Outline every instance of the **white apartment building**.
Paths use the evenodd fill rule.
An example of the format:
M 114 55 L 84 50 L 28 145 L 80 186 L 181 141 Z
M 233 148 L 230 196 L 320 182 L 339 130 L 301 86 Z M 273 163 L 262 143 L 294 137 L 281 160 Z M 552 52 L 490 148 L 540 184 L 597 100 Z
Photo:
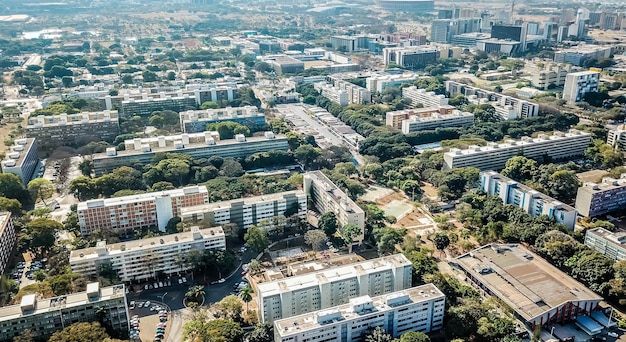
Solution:
M 543 90 L 547 90 L 553 87 L 562 87 L 565 83 L 567 74 L 572 72 L 572 66 L 568 64 L 563 64 L 547 63 L 541 68 L 534 69 L 532 68 L 528 68 L 531 74 L 531 81 L 534 87 Z
M 570 73 L 566 75 L 566 80 L 563 91 L 563 100 L 567 101 L 568 104 L 572 104 L 583 101 L 586 94 L 590 92 L 597 92 L 601 73 L 593 71 L 582 71 L 580 72 Z
M 45 299 L 37 298 L 37 294 L 30 294 L 23 296 L 19 304 L 0 307 L 0 341 L 12 342 L 14 337 L 21 335 L 25 330 L 29 330 L 35 340 L 46 340 L 54 333 L 62 330 L 73 323 L 82 322 L 94 322 L 101 319 L 114 330 L 122 334 L 129 333 L 129 315 L 126 301 L 125 288 L 124 284 L 100 288 L 99 283 L 88 283 L 85 292 L 74 293 L 57 297 Z
M 385 65 L 396 64 L 404 68 L 414 69 L 417 68 L 422 68 L 428 64 L 433 63 L 440 58 L 440 50 L 431 46 L 413 46 L 411 47 L 399 47 L 383 48 L 382 55 L 383 53 L 383 60 Z
M 170 275 L 186 271 L 191 267 L 188 263 L 180 262 L 180 257 L 185 255 L 192 250 L 225 250 L 226 246 L 225 234 L 220 226 L 201 230 L 197 227 L 192 227 L 190 231 L 144 239 L 111 244 L 107 244 L 103 241 L 99 241 L 95 247 L 75 250 L 71 251 L 69 261 L 72 272 L 82 274 L 86 276 L 97 276 L 101 265 L 111 265 L 112 269 L 116 271 L 121 281 L 127 282 L 132 281 L 140 281 L 154 278 L 160 274 Z
M 0 212 L 0 275 L 2 275 L 6 269 L 10 258 L 15 247 L 16 241 L 16 234 L 13 221 L 10 212 Z
M 428 117 L 434 114 L 441 114 L 446 115 L 451 113 L 456 110 L 456 107 L 447 105 L 448 106 L 434 107 L 429 107 L 408 109 L 386 112 L 386 125 L 400 130 L 402 129 L 402 122 L 408 119 L 413 116 Z
M 607 144 L 611 145 L 616 149 L 622 152 L 626 152 L 626 131 L 623 125 L 617 129 L 608 131 L 607 140 Z
M 554 58 L 554 62 L 559 63 L 569 63 L 576 66 L 582 66 L 587 59 L 594 59 L 609 58 L 612 52 L 612 47 L 608 46 L 590 45 L 579 45 L 563 50 L 555 51 Z
M 347 91 L 338 88 L 324 82 L 317 82 L 319 83 L 314 83 L 314 87 L 321 95 L 325 97 L 329 100 L 338 104 L 342 106 L 346 106 L 350 103 L 350 99 Z
M 121 197 L 89 200 L 79 203 L 77 209 L 78 219 L 82 234 L 87 235 L 99 230 L 111 231 L 115 233 L 119 233 L 138 228 L 158 227 L 159 231 L 165 231 L 168 221 L 175 216 L 179 216 L 182 208 L 208 203 L 208 189 L 204 186 L 190 186 L 183 188 Z
M 466 96 L 469 101 L 473 103 L 480 104 L 486 103 L 492 105 L 501 116 L 506 120 L 513 117 L 508 106 L 512 106 L 516 113 L 515 118 L 521 118 L 534 117 L 539 115 L 539 105 L 533 102 L 519 99 L 491 91 L 467 85 L 463 83 L 452 81 L 445 81 L 446 90 L 451 98 L 459 94 Z M 500 109 L 497 107 L 505 107 Z
M 380 327 L 395 338 L 409 331 L 418 331 L 426 333 L 443 329 L 443 323 L 445 303 L 445 295 L 433 284 L 424 285 L 375 297 L 365 296 L 350 299 L 349 303 L 318 311 L 274 321 L 274 341 L 279 342 L 327 342 L 331 341 L 342 342 L 363 341 L 368 334 L 376 327 Z
M 190 133 L 205 132 L 207 124 L 229 121 L 236 122 L 244 125 L 255 126 L 263 126 L 265 123 L 265 114 L 259 112 L 256 106 L 245 106 L 243 107 L 232 107 L 212 109 L 187 111 L 179 113 L 181 129 L 183 133 Z
M 39 163 L 37 144 L 36 138 L 23 138 L 21 139 L 16 139 L 13 146 L 10 147 L 10 152 L 7 153 L 4 160 L 0 162 L 0 168 L 3 173 L 11 173 L 20 177 L 25 187 L 33 177 L 35 170 Z
M 366 88 L 371 92 L 381 92 L 385 89 L 391 87 L 399 87 L 404 84 L 408 83 L 412 83 L 420 78 L 419 74 L 411 73 L 403 73 L 405 74 L 391 75 L 377 75 L 371 76 L 366 78 Z
M 334 76 L 327 76 L 326 79 L 327 83 L 328 83 L 339 89 L 347 92 L 348 96 L 348 100 L 350 104 L 366 104 L 371 103 L 371 92 L 367 89 L 354 84 L 347 81 Z
M 104 111 L 100 112 L 85 112 L 74 114 L 63 114 L 46 116 L 42 115 L 29 118 L 25 129 L 27 138 L 36 138 L 40 147 L 49 150 L 53 149 L 61 145 L 66 145 L 75 146 L 84 144 L 87 141 L 95 139 L 112 142 L 115 137 L 119 134 L 119 119 L 117 111 Z
M 460 168 L 467 167 L 474 167 L 484 170 L 500 170 L 504 168 L 507 160 L 515 156 L 522 154 L 529 158 L 540 160 L 546 156 L 554 160 L 559 160 L 583 155 L 591 140 L 591 134 L 571 129 L 566 133 L 555 131 L 553 135 L 540 134 L 537 138 L 523 137 L 519 140 L 506 139 L 504 143 L 495 143 L 491 142 L 486 146 L 479 146 L 473 145 L 466 149 L 451 148 L 449 152 L 444 153 L 444 169 Z
M 425 107 L 435 107 L 435 108 L 448 106 L 448 98 L 445 97 L 445 95 L 438 95 L 433 92 L 426 91 L 425 89 L 420 89 L 415 86 L 410 86 L 412 87 L 402 88 L 402 97 L 410 99 L 412 105 L 416 105 L 417 103 L 421 103 Z
M 260 221 L 281 215 L 286 216 L 296 214 L 302 219 L 306 219 L 307 201 L 307 195 L 301 190 L 290 191 L 265 195 L 204 204 L 197 206 L 182 208 L 180 216 L 184 223 L 191 222 L 192 224 L 201 223 L 212 226 L 217 225 L 224 225 L 228 223 L 233 223 L 242 229 L 246 229 L 253 225 L 257 225 Z
M 578 189 L 575 207 L 581 215 L 592 217 L 607 214 L 616 211 L 626 209 L 626 172 L 619 179 L 615 179 L 608 177 L 604 177 L 600 183 L 585 183 Z
M 622 232 L 611 232 L 603 228 L 587 229 L 584 243 L 592 249 L 616 261 L 626 260 L 626 233 Z
M 405 134 L 425 130 L 433 130 L 437 128 L 450 127 L 455 127 L 471 125 L 474 123 L 474 115 L 470 113 L 457 110 L 455 110 L 448 114 L 430 113 L 430 115 L 424 116 L 419 116 L 417 115 L 411 116 L 407 119 L 402 121 L 402 132 Z
M 349 299 L 367 295 L 372 296 L 378 296 L 410 288 L 412 284 L 412 264 L 404 255 L 400 254 L 393 255 L 365 261 L 354 264 L 331 268 L 310 273 L 258 284 L 257 292 L 260 317 L 260 322 L 269 323 L 277 320 L 349 303 Z
M 573 230 L 576 222 L 577 212 L 574 208 L 544 194 L 493 171 L 480 172 L 480 182 L 481 190 L 490 195 L 495 195 L 502 199 L 503 203 L 513 205 L 522 209 L 533 217 L 545 215 L 559 223 L 566 225 Z
M 364 239 L 365 229 L 365 212 L 325 175 L 320 171 L 305 172 L 304 179 L 304 191 L 310 198 L 316 210 L 321 213 L 333 212 L 336 216 L 337 222 L 340 227 L 351 223 L 360 227 L 362 234 L 353 238 L 354 244 L 360 245 Z

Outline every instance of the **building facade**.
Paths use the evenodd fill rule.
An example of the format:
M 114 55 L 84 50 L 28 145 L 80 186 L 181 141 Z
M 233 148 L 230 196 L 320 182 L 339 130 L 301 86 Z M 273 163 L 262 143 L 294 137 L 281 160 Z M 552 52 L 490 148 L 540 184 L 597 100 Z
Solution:
M 127 117 L 140 116 L 145 117 L 150 115 L 155 111 L 161 111 L 168 110 L 176 112 L 195 110 L 198 106 L 196 99 L 194 97 L 187 95 L 182 96 L 166 96 L 162 98 L 148 98 L 135 100 L 133 99 L 122 102 L 119 108 L 120 114 L 121 114 Z
M 412 73 L 404 73 L 406 74 L 392 75 L 381 75 L 373 76 L 366 78 L 366 88 L 371 92 L 381 92 L 385 89 L 391 87 L 399 87 L 404 84 L 408 83 L 412 83 L 419 79 L 419 75 Z
M 12 217 L 10 212 L 0 212 L 0 275 L 4 274 L 7 268 L 9 260 L 15 247 L 16 241 L 16 234 Z
M 186 188 L 112 198 L 90 200 L 78 203 L 77 212 L 82 235 L 88 235 L 97 230 L 107 231 L 115 233 L 122 233 L 133 229 L 142 228 L 158 227 L 159 231 L 164 231 L 169 220 L 175 216 L 179 216 L 182 208 L 200 205 L 209 202 L 208 192 L 206 186 L 190 186 Z
M 98 283 L 89 283 L 85 292 L 75 293 L 47 299 L 38 299 L 35 294 L 29 294 L 22 297 L 21 303 L 0 308 L 0 341 L 7 342 L 13 341 L 14 337 L 21 335 L 25 330 L 29 330 L 35 340 L 45 340 L 55 333 L 74 323 L 81 322 L 96 322 L 102 319 L 113 329 L 123 335 L 129 332 L 129 316 L 126 301 L 125 288 L 123 284 L 109 287 L 100 288 Z
M 411 116 L 407 119 L 402 121 L 402 133 L 407 134 L 424 130 L 433 130 L 437 128 L 453 127 L 468 126 L 474 124 L 474 115 L 470 113 L 454 110 L 448 114 L 430 113 L 430 115 L 422 116 L 415 115 Z
M 586 183 L 578 189 L 576 200 L 576 208 L 581 215 L 591 217 L 602 215 L 626 208 L 626 174 L 622 174 L 619 179 L 615 179 L 608 177 L 603 178 L 601 183 Z
M 585 235 L 585 245 L 598 252 L 616 261 L 626 260 L 626 233 L 622 232 L 611 232 L 603 228 L 587 229 Z
M 591 135 L 588 133 L 572 129 L 567 133 L 555 131 L 553 135 L 540 134 L 537 138 L 524 137 L 519 140 L 508 139 L 503 143 L 488 143 L 487 146 L 479 146 L 473 145 L 466 149 L 451 148 L 449 152 L 444 153 L 444 169 L 460 168 L 465 167 L 474 167 L 484 170 L 500 170 L 504 168 L 507 160 L 520 154 L 531 159 L 540 160 L 547 156 L 553 160 L 559 160 L 584 155 L 584 152 L 591 142 Z
M 204 204 L 197 206 L 185 208 L 181 209 L 181 218 L 184 223 L 191 222 L 191 224 L 202 223 L 210 226 L 223 225 L 230 223 L 234 223 L 241 229 L 247 229 L 252 225 L 256 225 L 261 221 L 265 219 L 270 219 L 279 215 L 286 216 L 297 215 L 302 219 L 306 219 L 307 201 L 307 196 L 302 190 L 295 190 L 272 194 Z
M 22 138 L 14 140 L 14 145 L 10 147 L 10 152 L 7 153 L 5 159 L 0 163 L 1 169 L 3 173 L 11 173 L 20 177 L 25 187 L 32 178 L 39 163 L 38 153 L 37 140 L 33 138 Z
M 412 69 L 422 68 L 427 65 L 434 62 L 440 58 L 440 51 L 436 48 L 429 46 L 415 46 L 413 47 L 406 47 L 384 48 L 383 51 L 383 58 L 385 65 L 394 64 L 399 65 L 400 67 Z
M 516 114 L 515 118 L 522 118 L 535 117 L 539 115 L 539 104 L 530 101 L 522 100 L 495 92 L 471 86 L 455 81 L 445 81 L 446 90 L 451 98 L 459 94 L 465 95 L 470 102 L 478 104 L 491 104 L 496 110 L 507 114 L 500 114 L 506 121 L 512 117 L 503 117 L 509 115 L 510 106 L 514 109 Z
M 265 114 L 258 111 L 257 107 L 253 106 L 246 106 L 242 107 L 231 107 L 214 109 L 187 111 L 179 113 L 181 129 L 183 133 L 197 133 L 206 131 L 206 126 L 209 124 L 223 122 L 227 121 L 241 123 L 239 124 L 255 127 L 261 127 L 265 125 Z
M 603 46 L 593 45 L 580 45 L 572 48 L 556 51 L 554 55 L 554 62 L 559 63 L 569 63 L 576 66 L 582 66 L 587 59 L 596 59 L 609 58 L 612 52 L 612 48 Z
M 226 246 L 225 235 L 221 227 L 202 229 L 192 226 L 191 231 L 143 239 L 111 244 L 101 241 L 94 247 L 70 251 L 70 265 L 72 272 L 82 274 L 86 276 L 97 276 L 102 265 L 110 265 L 113 271 L 117 272 L 120 280 L 126 282 L 152 279 L 161 274 L 170 275 L 187 271 L 192 268 L 191 264 L 180 262 L 180 256 L 186 256 L 190 250 L 198 250 L 202 252 L 206 250 L 225 250 Z
M 366 104 L 371 103 L 371 92 L 367 89 L 354 84 L 339 78 L 332 76 L 327 76 L 326 79 L 327 82 L 340 90 L 346 91 L 348 96 L 348 102 L 351 104 Z
M 364 238 L 365 228 L 365 212 L 353 201 L 336 185 L 325 175 L 320 171 L 307 172 L 304 176 L 304 191 L 310 199 L 315 209 L 320 213 L 334 212 L 339 226 L 343 226 L 349 224 L 354 224 L 361 228 L 361 235 L 353 237 L 354 244 L 361 244 Z
M 622 152 L 626 152 L 626 131 L 624 126 L 621 126 L 617 129 L 608 131 L 607 140 L 607 144 L 611 145 L 616 149 Z
M 260 317 L 260 322 L 271 323 L 277 320 L 328 308 L 348 303 L 350 299 L 366 295 L 373 296 L 378 296 L 406 289 L 412 287 L 412 264 L 403 254 L 397 254 L 376 259 L 368 260 L 354 264 L 336 267 L 311 273 L 258 284 L 257 292 Z
M 436 108 L 448 106 L 448 98 L 441 94 L 437 94 L 431 91 L 427 91 L 424 89 L 417 88 L 416 86 L 410 86 L 402 89 L 402 97 L 410 99 L 412 105 L 421 104 L 425 107 L 434 107 Z
M 206 132 L 138 139 L 125 140 L 126 151 L 118 151 L 114 148 L 107 148 L 106 152 L 95 154 L 92 159 L 96 176 L 100 176 L 120 167 L 129 165 L 142 166 L 150 163 L 155 155 L 160 152 L 165 153 L 180 153 L 188 155 L 196 159 L 214 156 L 241 158 L 260 152 L 267 152 L 273 150 L 288 151 L 289 147 L 287 139 L 284 135 L 275 135 L 271 132 L 266 132 L 261 136 L 246 137 L 241 134 L 236 135 L 234 139 L 220 140 L 217 132 Z
M 395 338 L 409 331 L 417 331 L 426 333 L 442 329 L 444 316 L 445 296 L 433 283 L 420 286 L 375 297 L 363 296 L 350 299 L 349 303 L 318 311 L 274 321 L 274 342 L 293 342 L 308 341 L 312 342 L 331 341 L 341 342 L 362 341 L 376 327 L 380 327 Z
M 503 203 L 513 205 L 522 209 L 533 217 L 544 215 L 568 227 L 573 230 L 576 222 L 577 212 L 574 208 L 544 194 L 493 171 L 480 172 L 481 190 L 489 195 L 497 196 L 502 199 Z
M 329 100 L 342 106 L 346 106 L 350 103 L 350 99 L 347 91 L 333 86 L 324 82 L 318 82 L 313 84 L 315 90 L 316 90 L 323 96 Z
M 586 94 L 590 92 L 597 92 L 600 79 L 600 73 L 593 71 L 582 71 L 580 72 L 570 73 L 566 75 L 566 80 L 563 91 L 563 100 L 567 101 L 567 103 L 572 104 L 583 101 Z
M 117 111 L 104 111 L 102 112 L 86 112 L 75 114 L 64 114 L 49 116 L 39 116 L 29 118 L 26 128 L 26 137 L 37 139 L 40 148 L 44 148 L 50 150 L 60 146 L 66 145 L 71 146 L 83 145 L 91 141 L 103 141 L 112 142 L 115 137 L 120 134 L 119 124 L 119 120 Z

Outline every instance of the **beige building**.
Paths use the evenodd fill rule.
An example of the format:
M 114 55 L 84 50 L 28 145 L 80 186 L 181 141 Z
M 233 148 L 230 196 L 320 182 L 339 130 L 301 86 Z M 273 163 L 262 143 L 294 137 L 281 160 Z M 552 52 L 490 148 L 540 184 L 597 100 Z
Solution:
M 75 293 L 47 299 L 37 298 L 36 294 L 29 294 L 22 297 L 20 304 L 0 307 L 0 341 L 6 342 L 13 341 L 14 337 L 20 335 L 26 330 L 30 330 L 35 340 L 46 340 L 54 333 L 62 330 L 73 323 L 82 322 L 98 322 L 101 309 L 104 314 L 103 319 L 113 329 L 122 334 L 129 333 L 129 316 L 126 301 L 125 288 L 124 284 L 101 288 L 98 283 L 89 283 L 85 292 Z
M 13 221 L 10 212 L 0 212 L 0 276 L 4 273 L 7 267 L 10 258 L 15 247 L 16 241 L 16 234 Z
M 112 269 L 116 271 L 121 281 L 127 282 L 132 281 L 140 281 L 153 278 L 160 274 L 170 275 L 186 271 L 191 268 L 190 263 L 181 262 L 180 256 L 185 256 L 190 250 L 225 250 L 226 246 L 225 235 L 221 227 L 208 228 L 201 230 L 192 226 L 191 231 L 143 239 L 111 244 L 101 241 L 97 243 L 96 247 L 74 250 L 70 254 L 70 265 L 72 272 L 82 274 L 86 276 L 97 276 L 101 265 L 111 265 Z
M 182 208 L 200 205 L 209 202 L 208 192 L 206 186 L 190 186 L 185 188 L 120 197 L 91 200 L 79 203 L 77 209 L 79 224 L 83 235 L 88 235 L 97 230 L 109 231 L 115 233 L 121 233 L 138 228 L 158 227 L 159 231 L 164 231 L 169 220 L 175 216 L 179 216 Z
M 266 323 L 327 308 L 348 303 L 350 299 L 366 295 L 373 296 L 378 296 L 410 288 L 412 284 L 412 264 L 403 254 L 397 254 L 389 256 L 365 261 L 354 264 L 337 267 L 269 282 L 259 283 L 257 289 L 260 321 Z
M 321 214 L 329 212 L 334 212 L 339 226 L 343 226 L 349 224 L 354 224 L 361 228 L 361 234 L 353 238 L 354 244 L 361 244 L 364 238 L 365 228 L 365 212 L 325 175 L 320 171 L 313 171 L 304 174 L 304 191 L 310 199 L 316 210 Z
M 275 321 L 274 326 L 274 342 L 294 342 L 307 341 L 311 342 L 332 341 L 340 342 L 363 341 L 368 334 L 376 327 L 380 327 L 395 338 L 409 331 L 417 331 L 426 333 L 442 329 L 445 305 L 445 295 L 433 284 L 424 285 L 375 297 L 363 296 L 350 299 L 348 303 L 330 308 Z

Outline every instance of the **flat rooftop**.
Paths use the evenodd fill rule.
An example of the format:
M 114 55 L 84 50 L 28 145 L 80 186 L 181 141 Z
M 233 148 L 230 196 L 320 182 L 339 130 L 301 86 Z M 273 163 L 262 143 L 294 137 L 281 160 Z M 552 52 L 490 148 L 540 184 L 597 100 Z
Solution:
M 280 200 L 287 196 L 293 195 L 298 196 L 305 196 L 305 193 L 301 190 L 293 190 L 291 191 L 281 192 L 277 193 L 251 197 L 247 197 L 230 200 L 204 204 L 190 207 L 181 208 L 181 216 L 187 213 L 200 212 L 210 211 L 215 210 L 222 208 L 230 208 L 233 203 L 237 203 L 242 202 L 247 205 L 250 205 L 264 202 Z
M 114 122 L 118 122 L 118 111 L 102 111 L 100 112 L 85 112 L 73 114 L 62 114 L 50 116 L 39 115 L 39 116 L 29 118 L 27 128 L 31 128 L 42 127 L 78 125 L 91 123 Z
M 133 195 L 127 196 L 110 198 L 89 200 L 89 201 L 80 202 L 77 207 L 78 211 L 82 210 L 107 207 L 113 206 L 153 200 L 158 197 L 178 197 L 188 195 L 201 193 L 208 194 L 207 186 L 190 186 L 184 188 L 154 192 Z
M 7 321 L 17 319 L 28 316 L 47 313 L 51 311 L 57 311 L 62 308 L 67 309 L 74 307 L 79 307 L 89 303 L 93 303 L 125 296 L 125 289 L 123 284 L 107 287 L 99 288 L 99 295 L 95 296 L 88 296 L 89 291 L 82 292 L 46 299 L 35 299 L 33 294 L 24 296 L 22 303 L 3 307 L 0 307 L 0 321 Z M 30 306 L 30 309 L 22 310 L 22 305 Z M 91 288 L 92 290 L 94 285 L 88 284 Z
M 609 177 L 604 177 L 601 182 L 597 183 L 590 182 L 588 183 L 584 183 L 582 187 L 579 188 L 578 192 L 587 192 L 592 194 L 611 190 L 626 187 L 626 174 L 622 174 L 620 178 L 616 179 Z
M 10 147 L 10 151 L 7 153 L 5 158 L 2 162 L 3 167 L 22 167 L 25 157 L 29 152 L 33 146 L 35 142 L 36 138 L 22 138 L 20 139 L 16 139 L 14 145 Z M 16 165 L 9 165 L 9 161 L 14 161 Z
M 106 244 L 105 241 L 99 241 L 95 247 L 75 250 L 71 251 L 70 256 L 70 263 L 80 261 L 97 259 L 98 257 L 106 255 L 111 256 L 126 253 L 135 252 L 143 250 L 152 250 L 160 246 L 176 245 L 183 244 L 198 240 L 213 238 L 225 237 L 224 230 L 220 227 L 211 227 L 213 228 L 199 229 L 192 228 L 191 231 L 154 237 L 111 244 Z
M 397 254 L 374 259 L 368 260 L 353 264 L 335 267 L 297 276 L 290 277 L 274 281 L 262 283 L 258 284 L 258 291 L 259 295 L 263 294 L 265 297 L 282 293 L 315 286 L 324 283 L 352 278 L 362 274 L 367 274 L 404 266 L 411 265 L 410 261 L 402 254 Z
M 523 318 L 530 320 L 566 302 L 573 301 L 602 300 L 602 298 L 586 287 L 538 256 L 519 244 L 492 244 L 481 247 L 461 256 L 456 258 L 456 262 L 496 296 L 510 306 Z
M 593 229 L 590 229 L 585 232 L 589 235 L 594 235 L 598 237 L 602 238 L 615 244 L 621 246 L 621 248 L 626 248 L 626 232 L 611 232 L 605 229 L 601 228 L 597 228 Z
M 281 319 L 274 322 L 277 332 L 282 336 L 287 336 L 299 333 L 303 331 L 315 329 L 335 322 L 359 319 L 362 315 L 368 315 L 378 312 L 384 312 L 393 310 L 401 306 L 437 299 L 444 299 L 445 295 L 433 284 L 427 284 L 375 297 L 364 296 L 351 299 L 349 303 L 292 317 Z M 358 307 L 364 307 L 364 310 Z
M 317 171 L 307 172 L 304 176 L 308 176 L 316 182 L 320 186 L 324 187 L 326 194 L 330 196 L 336 203 L 340 203 L 344 201 L 352 212 L 357 213 L 363 212 L 363 210 L 353 201 L 322 172 L 323 171 Z
M 0 212 L 0 235 L 1 237 L 4 233 L 4 231 L 9 222 L 11 215 L 9 212 Z

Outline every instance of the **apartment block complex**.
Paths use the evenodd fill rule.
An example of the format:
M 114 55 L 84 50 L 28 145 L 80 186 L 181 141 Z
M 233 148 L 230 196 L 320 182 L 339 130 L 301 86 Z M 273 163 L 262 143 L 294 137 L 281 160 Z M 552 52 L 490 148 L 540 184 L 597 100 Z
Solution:
M 257 292 L 260 317 L 260 321 L 266 323 L 327 308 L 348 303 L 350 299 L 366 295 L 373 296 L 378 296 L 406 289 L 412 287 L 412 264 L 403 254 L 397 254 L 384 257 L 296 276 L 258 284 Z
M 12 217 L 10 212 L 0 212 L 0 276 L 4 273 L 8 265 L 9 260 L 15 247 L 16 241 L 16 234 Z
M 184 95 L 182 96 L 165 96 L 161 98 L 154 98 L 148 97 L 144 99 L 139 99 L 137 100 L 133 99 L 122 101 L 119 110 L 122 115 L 127 117 L 138 116 L 149 116 L 155 111 L 171 110 L 177 112 L 197 109 L 198 105 L 195 98 L 188 95 Z
M 225 250 L 226 246 L 225 235 L 221 227 L 202 229 L 193 226 L 190 231 L 144 239 L 108 244 L 104 241 L 99 241 L 95 247 L 75 250 L 71 251 L 69 261 L 72 272 L 90 276 L 97 276 L 101 265 L 111 265 L 112 269 L 117 273 L 121 281 L 127 282 L 132 281 L 142 281 L 150 279 L 160 274 L 170 275 L 186 271 L 192 267 L 187 263 L 181 263 L 178 258 L 185 255 L 192 250 L 198 250 L 202 252 L 206 250 Z
M 582 66 L 587 59 L 596 59 L 609 58 L 612 52 L 612 48 L 610 46 L 588 45 L 581 45 L 566 49 L 555 51 L 554 58 L 554 62 L 559 63 L 569 63 L 576 66 Z
M 591 140 L 591 135 L 588 133 L 572 129 L 567 133 L 555 131 L 553 135 L 540 134 L 537 138 L 524 137 L 519 140 L 506 139 L 504 143 L 495 143 L 491 142 L 484 146 L 479 146 L 473 145 L 466 149 L 451 148 L 449 152 L 444 153 L 444 169 L 460 168 L 465 167 L 474 167 L 484 170 L 500 170 L 504 168 L 507 160 L 514 156 L 522 154 L 529 158 L 540 160 L 546 156 L 554 160 L 560 160 L 583 155 Z
M 208 124 L 230 121 L 254 127 L 262 127 L 265 123 L 265 113 L 259 113 L 257 107 L 253 106 L 245 106 L 243 107 L 229 107 L 225 108 L 201 110 L 187 111 L 179 113 L 181 129 L 183 133 L 196 133 L 205 131 Z
M 368 334 L 376 327 L 380 327 L 395 338 L 409 331 L 418 331 L 426 333 L 443 329 L 443 324 L 445 301 L 445 295 L 433 284 L 424 285 L 375 297 L 363 296 L 350 299 L 348 303 L 330 308 L 279 320 L 274 322 L 274 341 L 279 342 L 316 341 L 335 341 L 340 342 L 363 341 Z
M 318 82 L 313 84 L 315 90 L 316 90 L 323 96 L 329 100 L 338 104 L 342 106 L 346 106 L 350 103 L 350 99 L 347 91 L 333 86 L 324 82 Z
M 82 235 L 92 234 L 96 230 L 109 231 L 115 233 L 119 233 L 138 228 L 158 227 L 159 231 L 164 231 L 169 219 L 179 215 L 182 208 L 200 205 L 209 202 L 208 192 L 206 186 L 192 186 L 179 189 L 169 190 L 121 197 L 91 200 L 79 203 L 77 209 L 78 219 Z
M 593 71 L 582 71 L 580 72 L 570 73 L 566 75 L 566 80 L 563 91 L 563 100 L 567 101 L 567 103 L 572 104 L 583 101 L 586 94 L 590 92 L 597 92 L 600 79 L 600 73 Z
M 619 179 L 615 179 L 608 177 L 603 178 L 601 183 L 586 183 L 578 189 L 575 207 L 581 215 L 592 217 L 607 214 L 618 210 L 622 210 L 626 208 L 626 174 L 622 174 Z
M 622 152 L 626 152 L 626 131 L 624 126 L 621 126 L 617 129 L 608 131 L 607 142 L 610 145 Z
M 361 244 L 364 238 L 365 228 L 365 212 L 353 201 L 336 185 L 325 175 L 320 171 L 307 172 L 304 176 L 304 191 L 310 199 L 315 209 L 320 213 L 333 212 L 336 216 L 337 222 L 339 226 L 343 226 L 347 224 L 354 224 L 360 227 L 362 234 L 353 238 L 354 244 Z
M 439 95 L 414 86 L 410 86 L 412 87 L 402 88 L 402 97 L 410 99 L 412 105 L 422 104 L 424 107 L 428 108 L 432 107 L 436 108 L 448 106 L 448 98 L 445 97 L 445 95 Z
M 441 111 L 432 111 L 433 108 L 427 108 L 431 111 L 425 111 L 423 107 L 421 110 L 404 110 L 386 113 L 386 120 L 394 124 L 398 118 L 405 117 L 407 118 L 402 120 L 400 128 L 404 134 L 407 134 L 423 130 L 433 130 L 437 128 L 450 127 L 456 127 L 470 125 L 474 124 L 474 115 L 470 113 L 460 111 L 455 109 L 447 113 L 441 113 Z
M 415 46 L 411 47 L 392 47 L 383 49 L 383 58 L 385 65 L 395 64 L 400 66 L 400 67 L 412 69 L 421 68 L 430 63 L 434 62 L 440 58 L 440 51 L 436 48 L 429 46 Z
M 101 288 L 98 283 L 87 284 L 86 291 L 47 299 L 38 299 L 35 294 L 29 294 L 22 297 L 20 304 L 0 307 L 0 341 L 7 342 L 13 341 L 14 337 L 21 335 L 25 330 L 29 330 L 35 340 L 46 340 L 54 333 L 74 323 L 81 322 L 95 322 L 102 319 L 117 332 L 128 333 L 129 327 L 129 316 L 126 301 L 124 284 Z
M 118 115 L 117 111 L 105 111 L 101 112 L 86 112 L 75 114 L 64 114 L 49 116 L 39 116 L 29 118 L 25 131 L 27 137 L 37 139 L 40 148 L 44 148 L 50 150 L 60 146 L 68 145 L 71 146 L 81 145 L 94 140 L 99 141 L 101 140 L 111 142 L 120 132 Z
M 481 190 L 490 195 L 495 195 L 502 199 L 503 203 L 513 205 L 522 209 L 533 217 L 545 215 L 559 223 L 563 224 L 573 230 L 576 222 L 577 212 L 574 208 L 544 194 L 493 171 L 480 172 Z
M 385 117 L 385 121 L 386 125 L 397 129 L 401 130 L 403 122 L 413 116 L 426 117 L 437 114 L 446 115 L 453 113 L 457 109 L 453 106 L 444 106 L 442 107 L 428 107 L 402 110 L 387 112 Z
M 328 83 L 339 89 L 347 92 L 348 96 L 348 100 L 350 104 L 366 104 L 371 103 L 371 92 L 367 89 L 351 83 L 342 79 L 332 76 L 327 76 L 326 79 L 327 83 Z
M 0 162 L 1 169 L 3 173 L 11 173 L 20 177 L 24 185 L 27 185 L 32 178 L 39 163 L 37 143 L 37 140 L 33 138 L 23 138 L 14 140 L 14 145 L 10 147 L 10 152 L 7 153 L 4 160 Z
M 532 70 L 531 75 L 531 81 L 534 87 L 543 90 L 547 90 L 553 87 L 560 87 L 565 85 L 566 79 L 567 74 L 572 72 L 573 67 L 569 64 L 562 64 L 548 63 L 543 67 L 536 70 Z
M 269 219 L 279 215 L 286 216 L 297 215 L 302 219 L 306 219 L 307 201 L 307 196 L 302 190 L 295 190 L 272 194 L 204 204 L 197 206 L 182 209 L 180 216 L 184 223 L 190 222 L 193 224 L 203 224 L 211 226 L 220 225 L 224 225 L 228 223 L 234 223 L 241 229 L 247 229 L 252 225 L 256 225 L 261 221 L 265 219 Z
M 122 166 L 133 165 L 145 165 L 150 163 L 156 153 L 183 153 L 196 159 L 201 158 L 208 158 L 214 155 L 225 157 L 241 158 L 259 152 L 267 152 L 271 150 L 287 151 L 289 149 L 287 138 L 283 135 L 275 135 L 271 132 L 265 132 L 262 136 L 246 137 L 240 134 L 236 135 L 234 139 L 220 140 L 217 132 L 206 132 L 157 137 L 153 138 L 133 139 L 125 141 L 126 150 L 118 151 L 114 148 L 107 148 L 106 152 L 93 155 L 94 171 L 97 177 Z
M 506 120 L 516 118 L 525 118 L 538 116 L 539 112 L 539 105 L 533 102 L 519 99 L 509 96 L 460 83 L 453 81 L 445 81 L 445 87 L 451 98 L 459 94 L 466 96 L 471 103 L 486 103 L 492 105 L 501 116 Z M 515 117 L 511 117 L 510 110 L 514 110 Z
M 404 84 L 408 83 L 412 83 L 419 79 L 420 76 L 418 74 L 410 73 L 403 73 L 405 74 L 391 75 L 379 75 L 373 76 L 366 78 L 366 88 L 371 92 L 381 92 L 385 89 L 391 87 L 399 87 Z
M 626 233 L 622 232 L 611 232 L 603 228 L 587 229 L 584 242 L 588 247 L 616 261 L 626 260 Z

